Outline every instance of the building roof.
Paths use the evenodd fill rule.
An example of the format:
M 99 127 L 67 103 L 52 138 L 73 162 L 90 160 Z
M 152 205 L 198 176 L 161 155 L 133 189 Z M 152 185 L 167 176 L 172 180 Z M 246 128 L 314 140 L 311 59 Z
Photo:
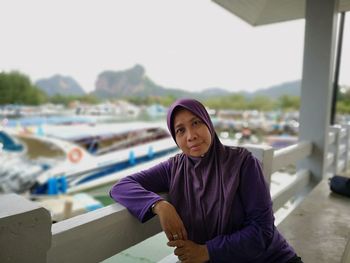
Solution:
M 306 0 L 212 0 L 232 13 L 248 23 L 254 26 L 270 24 L 280 22 L 293 20 L 297 19 L 301 19 L 305 17 L 305 12 Z M 350 10 L 350 0 L 339 0 L 339 7 L 338 11 L 341 12 Z

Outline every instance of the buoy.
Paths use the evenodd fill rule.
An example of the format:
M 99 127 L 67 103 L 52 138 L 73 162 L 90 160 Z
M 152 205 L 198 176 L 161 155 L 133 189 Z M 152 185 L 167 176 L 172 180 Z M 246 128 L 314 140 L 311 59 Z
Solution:
M 78 163 L 81 159 L 83 155 L 82 151 L 78 148 L 75 148 L 71 150 L 68 154 L 68 159 L 73 163 Z

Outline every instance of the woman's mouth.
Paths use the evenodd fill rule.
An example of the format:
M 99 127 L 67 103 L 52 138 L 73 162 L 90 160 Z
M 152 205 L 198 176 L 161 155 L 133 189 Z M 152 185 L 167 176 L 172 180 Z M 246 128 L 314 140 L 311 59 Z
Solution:
M 200 150 L 201 144 L 195 144 L 197 145 L 190 146 L 190 148 L 192 151 L 196 151 Z

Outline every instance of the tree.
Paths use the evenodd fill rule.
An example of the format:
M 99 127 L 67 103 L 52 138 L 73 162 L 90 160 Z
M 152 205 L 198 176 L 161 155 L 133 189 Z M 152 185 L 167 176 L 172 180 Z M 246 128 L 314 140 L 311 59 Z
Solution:
M 38 105 L 44 103 L 47 99 L 45 94 L 38 88 L 32 84 L 29 78 L 25 75 L 17 71 L 13 71 L 9 73 L 4 72 L 0 73 L 0 104 L 15 104 Z
M 214 109 L 234 109 L 241 110 L 248 109 L 248 102 L 247 100 L 243 95 L 239 94 L 235 94 L 230 96 L 224 97 L 219 97 L 207 99 L 204 103 L 207 106 Z
M 299 110 L 300 106 L 300 98 L 297 96 L 284 95 L 280 97 L 279 97 L 278 101 L 279 107 L 281 110 L 286 111 Z
M 270 97 L 262 96 L 256 96 L 251 100 L 249 104 L 249 108 L 252 109 L 263 111 L 269 111 L 273 110 L 276 106 L 276 102 L 269 98 Z

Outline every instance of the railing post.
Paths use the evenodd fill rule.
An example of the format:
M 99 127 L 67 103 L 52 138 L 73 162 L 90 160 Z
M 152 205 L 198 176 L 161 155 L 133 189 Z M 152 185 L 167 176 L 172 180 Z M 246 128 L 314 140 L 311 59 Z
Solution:
M 265 145 L 264 145 L 244 144 L 246 145 L 242 145 L 247 149 L 261 162 L 264 175 L 269 187 L 270 187 L 272 170 L 273 158 L 274 152 L 274 148 L 270 146 L 266 145 Z
M 43 263 L 47 261 L 47 252 L 51 245 L 51 216 L 47 210 L 21 196 L 14 194 L 7 194 L 5 195 L 0 195 L 0 262 L 6 263 L 11 262 L 15 263 L 28 262 Z
M 333 156 L 333 161 L 331 166 L 330 167 L 329 171 L 333 174 L 337 174 L 338 172 L 339 159 L 340 155 L 339 157 L 340 140 L 340 136 L 341 128 L 338 126 L 330 126 L 330 130 L 329 131 L 334 133 L 334 141 L 333 143 L 329 145 L 329 152 L 332 152 L 334 157 Z
M 350 149 L 350 125 L 348 124 L 342 125 L 346 130 L 345 143 L 345 154 L 344 152 L 345 158 L 345 164 L 344 168 L 345 172 L 349 169 Z

